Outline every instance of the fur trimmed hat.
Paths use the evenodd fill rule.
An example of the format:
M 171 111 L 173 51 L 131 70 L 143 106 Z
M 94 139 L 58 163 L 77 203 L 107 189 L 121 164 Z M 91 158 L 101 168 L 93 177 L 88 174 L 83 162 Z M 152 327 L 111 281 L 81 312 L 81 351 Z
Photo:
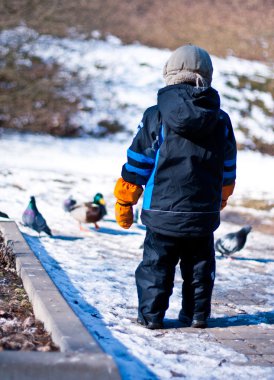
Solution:
M 196 84 L 197 87 L 209 87 L 211 84 L 213 71 L 213 67 L 212 62 L 210 56 L 207 51 L 197 46 L 189 44 L 178 48 L 174 51 L 166 63 L 163 70 L 163 75 L 167 85 L 179 84 L 180 83 L 188 82 Z

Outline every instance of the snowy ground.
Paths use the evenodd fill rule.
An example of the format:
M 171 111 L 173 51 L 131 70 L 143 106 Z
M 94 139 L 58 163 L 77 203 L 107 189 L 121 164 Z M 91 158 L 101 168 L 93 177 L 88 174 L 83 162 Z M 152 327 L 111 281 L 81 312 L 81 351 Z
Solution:
M 107 40 L 100 40 L 100 33 L 94 31 L 89 39 L 86 35 L 73 38 L 56 38 L 49 35 L 39 35 L 34 31 L 23 26 L 17 28 L 0 32 L 0 56 L 5 56 L 11 48 L 16 48 L 18 52 L 17 65 L 32 66 L 29 56 L 37 56 L 49 63 L 55 62 L 61 66 L 61 75 L 67 83 L 65 94 L 71 100 L 80 99 L 79 111 L 75 115 L 75 122 L 87 131 L 100 129 L 97 124 L 102 120 L 118 121 L 125 126 L 126 131 L 135 131 L 142 114 L 147 107 L 155 104 L 158 89 L 165 86 L 162 76 L 162 69 L 170 55 L 171 51 L 147 47 L 139 44 L 123 45 L 119 39 L 110 35 Z M 240 89 L 240 81 L 245 78 L 260 85 L 274 79 L 273 68 L 262 63 L 249 61 L 233 57 L 223 59 L 212 56 L 214 71 L 212 86 L 217 89 L 221 96 L 221 106 L 231 117 L 238 143 L 243 143 L 249 146 L 253 146 L 252 138 L 255 137 L 261 141 L 270 144 L 274 144 L 273 116 L 274 108 L 273 99 L 271 94 L 252 88 L 250 82 Z M 79 86 L 72 85 L 71 77 L 76 74 L 79 79 Z M 119 135 L 121 139 L 129 138 L 127 133 Z
M 174 378 L 203 379 L 222 379 L 231 376 L 238 379 L 248 379 L 260 376 L 270 380 L 274 375 L 274 368 L 242 366 L 247 360 L 244 356 L 211 340 L 208 334 L 189 332 L 185 329 L 177 329 L 176 320 L 180 305 L 181 279 L 177 272 L 174 292 L 166 318 L 167 331 L 148 331 L 133 323 L 137 313 L 137 299 L 134 280 L 134 272 L 143 254 L 140 248 L 145 233 L 143 225 L 135 224 L 131 230 L 122 230 L 114 221 L 114 199 L 112 193 L 114 184 L 125 158 L 126 146 L 112 142 L 100 142 L 92 139 L 60 140 L 49 137 L 18 136 L 3 135 L 0 141 L 2 164 L 0 175 L 1 191 L 0 210 L 6 212 L 19 223 L 30 195 L 35 194 L 38 207 L 53 230 L 55 237 L 39 236 L 34 232 L 20 225 L 27 240 L 69 303 L 106 351 L 114 356 L 124 379 L 170 379 Z M 217 275 L 215 294 L 219 301 L 225 298 L 227 294 L 250 288 L 256 284 L 257 293 L 253 304 L 243 305 L 232 313 L 227 304 L 213 303 L 213 318 L 227 317 L 231 323 L 245 314 L 245 323 L 256 324 L 263 330 L 268 328 L 267 315 L 274 307 L 273 297 L 274 291 L 272 276 L 274 269 L 274 238 L 252 231 L 245 249 L 237 255 L 238 260 L 217 259 Z M 100 230 L 96 231 L 90 226 L 90 234 L 81 233 L 76 222 L 62 210 L 62 201 L 71 194 L 78 200 L 89 200 L 98 190 L 104 194 L 108 208 L 108 215 L 100 223 Z M 251 161 L 267 170 L 273 165 L 273 160 L 264 156 L 239 153 L 239 172 Z M 239 180 L 239 197 L 241 189 L 254 188 L 258 197 L 266 193 L 266 182 L 258 182 L 254 187 L 253 179 L 246 176 Z M 239 228 L 224 222 L 215 236 Z M 273 193 L 273 189 L 268 186 L 268 191 Z M 218 365 L 225 358 L 225 364 Z M 265 289 L 260 293 L 259 288 Z
M 35 195 L 38 207 L 54 232 L 54 237 L 39 236 L 34 232 L 20 225 L 25 237 L 69 303 L 106 351 L 114 356 L 123 378 L 136 380 L 184 378 L 191 379 L 222 379 L 227 378 L 248 379 L 261 377 L 269 380 L 274 378 L 274 368 L 243 366 L 247 361 L 246 357 L 213 341 L 208 334 L 194 332 L 176 328 L 176 320 L 180 307 L 180 274 L 176 274 L 175 286 L 166 320 L 167 329 L 163 331 L 148 331 L 132 322 L 137 313 L 137 299 L 134 280 L 134 272 L 142 256 L 141 246 L 145 232 L 143 225 L 136 224 L 128 231 L 123 230 L 114 222 L 114 205 L 113 188 L 126 157 L 126 150 L 130 140 L 127 134 L 109 140 L 79 139 L 56 139 L 49 137 L 8 135 L 2 134 L 0 138 L 1 165 L 0 176 L 0 210 L 7 213 L 19 223 L 31 195 Z M 123 46 L 112 36 L 108 41 L 59 39 L 48 36 L 34 36 L 34 31 L 21 29 L 0 34 L 3 50 L 7 49 L 11 42 L 22 45 L 22 52 L 30 51 L 46 60 L 58 61 L 64 68 L 64 75 L 77 71 L 85 84 L 82 88 L 70 90 L 81 92 L 83 109 L 90 107 L 94 112 L 79 111 L 76 116 L 86 129 L 95 128 L 97 121 L 103 118 L 120 120 L 131 131 L 135 130 L 145 108 L 155 103 L 157 89 L 163 86 L 161 75 L 162 67 L 170 52 L 151 49 L 139 45 Z M 268 329 L 267 314 L 273 310 L 274 237 L 253 231 L 250 235 L 245 249 L 237 256 L 238 260 L 227 260 L 217 257 L 217 275 L 214 300 L 212 318 L 226 318 L 231 323 L 245 314 L 245 323 L 256 324 L 263 330 Z M 223 99 L 224 110 L 231 112 L 235 126 L 241 123 L 241 110 L 246 108 L 246 99 L 258 96 L 271 110 L 273 101 L 269 94 L 257 93 L 248 90 L 237 93 L 225 83 L 227 79 L 236 81 L 235 72 L 239 75 L 272 75 L 267 67 L 258 63 L 250 63 L 232 58 L 223 61 L 214 56 L 215 76 L 214 83 L 221 94 L 230 96 Z M 273 202 L 274 186 L 272 178 L 274 159 L 254 152 L 240 152 L 238 156 L 238 178 L 234 199 L 253 198 Z M 91 225 L 89 235 L 80 232 L 77 224 L 62 208 L 63 200 L 72 194 L 79 202 L 89 200 L 98 192 L 103 192 L 107 203 L 108 215 L 99 224 L 101 229 L 97 232 Z M 273 142 L 273 131 L 269 126 L 271 121 L 258 111 L 255 115 L 245 116 L 245 123 L 254 135 L 260 136 L 264 141 Z M 231 312 L 229 304 L 221 306 L 222 296 L 225 300 L 228 294 L 253 288 L 257 284 L 253 304 L 244 304 Z M 217 231 L 216 236 L 235 230 L 239 227 L 224 222 Z M 273 217 L 273 209 L 267 212 L 252 211 L 257 216 L 264 219 Z M 244 139 L 239 129 L 237 133 L 238 140 Z M 30 64 L 21 60 L 20 64 Z

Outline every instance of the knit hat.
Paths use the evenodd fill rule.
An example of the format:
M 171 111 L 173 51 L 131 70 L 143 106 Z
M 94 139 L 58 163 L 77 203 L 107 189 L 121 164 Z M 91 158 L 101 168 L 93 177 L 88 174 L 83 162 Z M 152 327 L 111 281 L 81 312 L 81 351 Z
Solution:
M 167 85 L 171 85 L 176 84 L 187 82 L 195 83 L 197 87 L 209 87 L 212 81 L 213 67 L 211 59 L 207 51 L 197 46 L 189 44 L 178 48 L 174 51 L 165 65 L 163 71 L 163 75 Z

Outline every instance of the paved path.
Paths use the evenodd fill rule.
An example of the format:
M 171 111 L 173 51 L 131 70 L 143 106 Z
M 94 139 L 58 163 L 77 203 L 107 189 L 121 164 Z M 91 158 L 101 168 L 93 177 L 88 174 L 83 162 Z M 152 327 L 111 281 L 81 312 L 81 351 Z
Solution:
M 158 332 L 158 336 L 167 334 L 170 328 L 177 329 L 185 333 L 194 333 L 206 341 L 219 343 L 224 346 L 231 348 L 240 353 L 245 355 L 248 360 L 245 362 L 239 360 L 238 366 L 274 366 L 274 308 L 267 290 L 273 283 L 273 264 L 274 262 L 273 239 L 270 238 L 252 251 L 252 243 L 248 248 L 249 255 L 245 252 L 237 254 L 233 260 L 224 258 L 217 257 L 217 279 L 214 291 L 212 305 L 212 312 L 213 318 L 210 320 L 208 328 L 203 330 L 190 328 L 185 329 L 180 327 L 177 321 L 173 320 L 167 321 L 166 325 L 167 329 Z M 234 268 L 244 274 L 243 281 L 240 289 L 233 285 L 233 280 L 225 277 L 225 269 L 218 279 L 218 263 L 224 259 L 222 267 L 229 268 Z M 221 286 L 221 281 L 227 281 L 227 284 Z M 224 358 L 219 364 L 221 367 L 225 362 Z M 178 355 L 181 349 L 178 346 Z M 10 361 L 9 356 L 6 361 Z
M 246 297 L 240 299 L 235 297 L 229 300 L 229 304 L 225 303 L 230 312 L 231 318 L 216 319 L 211 321 L 208 329 L 204 330 L 210 337 L 226 346 L 233 348 L 236 351 L 245 355 L 248 359 L 247 365 L 269 365 L 274 366 L 274 311 L 269 313 L 265 313 L 264 317 L 267 324 L 267 328 L 264 328 L 259 325 L 254 324 L 250 324 L 250 319 L 245 317 L 243 313 L 239 318 L 239 313 L 244 302 L 254 302 L 251 297 L 249 299 L 250 292 L 247 292 Z M 213 310 L 219 306 L 219 302 L 216 298 L 213 302 Z M 242 292 L 240 295 L 244 296 Z M 225 304 L 221 301 L 223 306 Z
M 247 364 L 254 365 L 261 365 L 274 366 L 274 307 L 270 307 L 270 311 L 258 313 L 251 318 L 244 308 L 254 305 L 267 305 L 269 298 L 266 289 L 273 286 L 274 280 L 273 273 L 269 267 L 273 265 L 274 259 L 274 246 L 273 242 L 274 226 L 274 220 L 270 216 L 264 219 L 247 214 L 232 213 L 226 212 L 223 217 L 225 221 L 237 224 L 251 224 L 254 231 L 262 232 L 262 243 L 258 246 L 253 246 L 248 240 L 247 245 L 251 252 L 250 261 L 245 251 L 236 254 L 234 260 L 242 266 L 248 267 L 251 273 L 256 275 L 256 281 L 239 289 L 229 290 L 221 295 L 218 291 L 218 287 L 215 286 L 212 309 L 212 313 L 220 311 L 231 318 L 218 318 L 210 322 L 210 328 L 205 331 L 217 341 L 245 355 L 249 359 Z M 254 263 L 260 264 L 257 267 Z M 271 235 L 268 239 L 267 235 Z
M 254 237 L 255 233 L 248 240 L 246 245 L 247 249 L 237 253 L 230 258 L 223 258 L 217 255 L 217 279 L 213 293 L 212 308 L 212 313 L 213 317 L 209 322 L 209 328 L 202 330 L 190 328 L 181 330 L 188 332 L 195 333 L 209 341 L 221 343 L 223 346 L 229 347 L 246 356 L 248 360 L 245 364 L 239 362 L 239 365 L 248 365 L 269 366 L 274 367 L 274 312 L 273 289 L 274 279 L 273 275 L 274 253 L 274 241 L 273 237 L 274 225 L 270 224 L 266 226 L 262 225 L 258 228 L 259 218 L 253 231 L 257 233 L 257 237 Z M 227 268 L 233 267 L 237 271 L 243 274 L 243 283 L 241 288 L 237 288 L 237 284 L 233 287 L 233 279 L 225 278 L 225 270 L 218 277 L 218 261 L 222 259 Z M 250 222 L 250 220 L 246 220 L 245 215 L 238 214 L 238 219 L 235 218 L 235 224 L 239 219 L 239 215 L 243 218 L 239 221 L 243 224 Z M 172 321 L 169 327 L 179 326 L 176 321 Z M 226 286 L 220 284 L 227 280 Z M 223 315 L 226 317 L 218 317 L 218 315 Z M 264 232 L 259 236 L 258 232 Z M 234 228 L 237 230 L 239 226 Z

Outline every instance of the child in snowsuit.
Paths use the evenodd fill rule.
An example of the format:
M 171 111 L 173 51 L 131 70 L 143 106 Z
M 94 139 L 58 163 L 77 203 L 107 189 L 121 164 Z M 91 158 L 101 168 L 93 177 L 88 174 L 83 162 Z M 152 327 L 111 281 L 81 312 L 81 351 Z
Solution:
M 164 316 L 169 304 L 169 298 L 172 293 L 174 283 L 175 267 L 179 261 L 183 280 L 182 291 L 182 307 L 179 313 L 179 319 L 183 325 L 204 328 L 210 315 L 212 293 L 215 275 L 215 257 L 213 232 L 220 225 L 220 210 L 226 206 L 227 200 L 234 190 L 236 174 L 236 145 L 233 131 L 229 116 L 220 107 L 220 99 L 217 91 L 211 87 L 213 69 L 210 56 L 205 50 L 193 45 L 179 47 L 171 56 L 164 67 L 164 77 L 167 86 L 159 90 L 157 105 L 147 109 L 144 114 L 137 133 L 127 153 L 127 162 L 122 169 L 122 177 L 118 179 L 114 191 L 117 201 L 115 207 L 116 221 L 124 228 L 129 228 L 134 220 L 132 206 L 136 204 L 145 187 L 141 219 L 146 228 L 143 258 L 135 273 L 139 304 L 137 322 L 151 329 L 162 328 Z

